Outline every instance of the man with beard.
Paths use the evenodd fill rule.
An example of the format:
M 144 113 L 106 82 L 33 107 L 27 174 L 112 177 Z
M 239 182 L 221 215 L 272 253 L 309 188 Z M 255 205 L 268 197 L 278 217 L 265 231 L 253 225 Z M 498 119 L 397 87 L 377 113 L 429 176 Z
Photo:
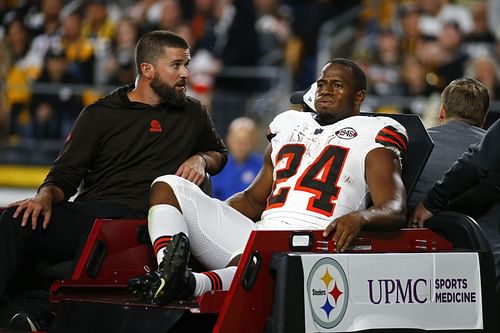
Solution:
M 158 261 L 158 271 L 129 280 L 129 290 L 139 298 L 157 304 L 167 303 L 175 299 L 200 295 L 209 290 L 228 289 L 236 270 L 235 266 L 252 230 L 324 230 L 323 236 L 334 238 L 337 251 L 343 252 L 362 229 L 382 230 L 397 229 L 404 224 L 406 213 L 406 195 L 401 176 L 401 165 L 409 143 L 403 126 L 389 117 L 360 117 L 360 106 L 365 97 L 366 77 L 360 67 L 350 60 L 337 58 L 326 64 L 317 82 L 314 106 L 317 113 L 290 111 L 281 113 L 270 123 L 268 136 L 270 143 L 265 153 L 263 166 L 253 183 L 245 190 L 232 196 L 224 202 L 210 198 L 186 180 L 174 175 L 167 175 L 157 178 L 152 185 L 148 218 L 149 233 Z M 195 273 L 187 270 L 187 263 L 190 252 L 211 272 Z
M 165 174 L 174 174 L 197 185 L 204 183 L 206 173 L 215 174 L 221 170 L 227 159 L 227 149 L 217 133 L 205 108 L 200 102 L 186 95 L 190 50 L 186 41 L 174 33 L 163 31 L 155 31 L 142 36 L 136 47 L 136 63 L 138 75 L 135 84 L 119 88 L 82 110 L 58 157 L 55 161 L 35 197 L 13 203 L 0 217 L 0 295 L 4 294 L 21 267 L 29 261 L 41 259 L 54 263 L 73 259 L 84 242 L 96 218 L 143 218 L 147 216 L 150 185 L 153 179 Z M 67 201 L 77 192 L 75 201 Z

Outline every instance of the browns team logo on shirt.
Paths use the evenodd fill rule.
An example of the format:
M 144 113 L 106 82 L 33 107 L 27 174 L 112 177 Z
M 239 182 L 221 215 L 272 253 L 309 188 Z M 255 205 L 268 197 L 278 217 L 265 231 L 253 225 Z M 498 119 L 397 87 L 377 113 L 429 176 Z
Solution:
M 149 131 L 152 132 L 162 132 L 162 130 L 160 122 L 157 120 L 152 120 L 150 124 L 150 127 Z
M 342 139 L 346 139 L 347 140 L 355 138 L 357 135 L 357 134 L 356 130 L 351 127 L 345 127 L 335 132 L 335 135 L 340 138 Z

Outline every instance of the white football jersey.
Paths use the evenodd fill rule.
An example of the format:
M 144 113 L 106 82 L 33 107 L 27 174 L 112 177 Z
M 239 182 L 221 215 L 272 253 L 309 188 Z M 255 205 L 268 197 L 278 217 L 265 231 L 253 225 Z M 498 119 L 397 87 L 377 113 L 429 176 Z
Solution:
M 330 125 L 322 126 L 314 119 L 314 114 L 295 111 L 287 111 L 277 116 L 269 126 L 272 148 L 272 159 L 274 166 L 274 185 L 259 227 L 263 229 L 283 229 L 286 224 L 292 229 L 323 229 L 337 217 L 366 208 L 370 198 L 365 177 L 365 159 L 368 152 L 379 147 L 385 147 L 395 152 L 401 161 L 404 157 L 408 144 L 407 132 L 402 125 L 391 118 L 380 116 L 376 117 L 356 116 L 347 118 Z

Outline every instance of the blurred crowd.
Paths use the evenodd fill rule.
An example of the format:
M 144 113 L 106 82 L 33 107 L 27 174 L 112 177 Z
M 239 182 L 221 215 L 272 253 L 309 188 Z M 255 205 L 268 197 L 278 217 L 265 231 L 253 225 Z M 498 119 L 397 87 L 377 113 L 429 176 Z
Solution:
M 63 139 L 83 106 L 117 86 L 132 83 L 135 77 L 134 44 L 144 32 L 159 29 L 172 30 L 187 39 L 192 47 L 190 91 L 208 105 L 218 129 L 224 137 L 231 119 L 247 115 L 245 104 L 249 94 L 268 91 L 273 85 L 256 75 L 234 73 L 228 75 L 227 69 L 275 66 L 286 69 L 291 78 L 289 91 L 306 88 L 315 78 L 317 69 L 318 40 L 323 22 L 331 21 L 356 7 L 362 8 L 353 24 L 356 28 L 354 38 L 347 47 L 343 45 L 331 50 L 332 56 L 339 54 L 352 58 L 364 67 L 370 82 L 370 95 L 385 98 L 395 96 L 427 98 L 440 92 L 453 79 L 464 76 L 475 77 L 488 87 L 492 98 L 500 99 L 498 60 L 500 56 L 500 0 L 399 0 L 138 0 L 2 0 L 0 6 L 0 136 L 14 142 L 20 138 Z M 425 104 L 408 103 L 391 111 L 425 115 Z
M 352 57 L 363 66 L 368 76 L 370 89 L 369 94 L 380 97 L 401 96 L 415 100 L 419 97 L 428 97 L 439 93 L 453 80 L 464 76 L 475 78 L 487 86 L 491 99 L 500 99 L 500 87 L 498 61 L 500 57 L 500 0 L 472 0 L 466 1 L 430 0 L 415 0 L 413 1 L 368 1 L 358 31 L 358 37 L 352 51 Z M 434 114 L 425 114 L 428 110 L 420 103 L 408 103 L 405 107 L 397 108 L 397 112 L 416 113 L 426 118 L 435 119 L 438 108 L 434 108 Z
M 281 66 L 294 69 L 297 80 L 312 81 L 315 73 L 301 73 L 303 59 L 314 52 L 314 37 L 321 22 L 334 16 L 353 5 L 350 1 L 211 0 L 142 0 L 138 1 L 116 0 L 36 0 L 12 1 L 0 1 L 0 108 L 0 129 L 2 137 L 11 139 L 24 138 L 65 138 L 81 108 L 108 91 L 96 88 L 105 87 L 111 89 L 119 85 L 132 83 L 135 77 L 134 48 L 137 39 L 145 32 L 158 29 L 174 31 L 186 38 L 192 47 L 191 80 L 191 92 L 203 98 L 214 96 L 208 103 L 227 102 L 228 98 L 214 90 L 227 91 L 233 96 L 245 96 L 254 91 L 269 89 L 262 80 L 218 75 L 226 68 L 265 66 Z M 243 98 L 237 98 L 232 108 L 238 110 L 226 120 L 244 113 Z M 220 130 L 224 135 L 226 122 Z

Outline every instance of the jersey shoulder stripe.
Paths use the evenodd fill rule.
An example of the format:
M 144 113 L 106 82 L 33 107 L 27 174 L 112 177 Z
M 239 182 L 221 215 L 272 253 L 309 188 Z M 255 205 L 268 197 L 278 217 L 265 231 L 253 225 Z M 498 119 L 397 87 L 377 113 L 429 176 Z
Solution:
M 386 126 L 379 131 L 375 138 L 376 142 L 381 144 L 385 146 L 393 146 L 399 150 L 403 153 L 406 153 L 408 146 L 408 142 L 407 138 L 405 134 L 400 132 L 399 130 L 392 126 Z

